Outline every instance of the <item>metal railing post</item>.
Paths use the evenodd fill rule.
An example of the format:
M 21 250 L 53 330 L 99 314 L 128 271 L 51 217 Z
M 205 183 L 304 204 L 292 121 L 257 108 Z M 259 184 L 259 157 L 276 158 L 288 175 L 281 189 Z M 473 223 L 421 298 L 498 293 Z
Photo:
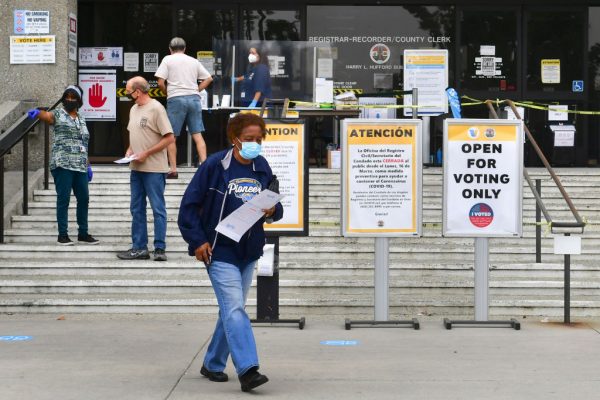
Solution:
M 49 185 L 49 172 L 50 144 L 49 124 L 44 122 L 44 189 L 48 191 Z
M 565 254 L 564 257 L 564 324 L 570 324 L 570 254 Z M 570 233 L 565 233 L 564 236 L 570 236 Z
M 0 243 L 4 243 L 4 156 L 0 156 L 0 213 Z
M 23 138 L 23 197 L 23 214 L 26 215 L 28 214 L 28 134 L 25 134 Z
M 536 206 L 536 263 L 541 263 L 541 209 L 537 201 L 535 202 Z M 538 178 L 535 185 L 537 193 L 541 196 L 541 179 Z

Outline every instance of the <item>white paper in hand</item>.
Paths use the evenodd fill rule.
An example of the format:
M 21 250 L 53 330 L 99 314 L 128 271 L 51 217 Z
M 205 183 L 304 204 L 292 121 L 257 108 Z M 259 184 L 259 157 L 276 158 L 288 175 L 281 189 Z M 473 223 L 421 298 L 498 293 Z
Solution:
M 137 156 L 135 155 L 130 155 L 132 156 L 125 157 L 118 160 L 115 160 L 114 163 L 121 164 L 125 164 L 129 163 L 137 158 Z
M 284 196 L 267 189 L 254 196 L 251 200 L 244 204 L 229 215 L 218 224 L 215 230 L 237 242 L 241 239 L 241 238 L 264 214 L 263 209 L 270 209 L 281 200 Z

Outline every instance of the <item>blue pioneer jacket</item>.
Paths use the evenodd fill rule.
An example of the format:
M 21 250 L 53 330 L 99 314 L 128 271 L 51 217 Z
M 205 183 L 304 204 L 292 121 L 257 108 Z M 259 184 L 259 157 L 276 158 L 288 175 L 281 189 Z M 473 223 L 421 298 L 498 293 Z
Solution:
M 179 210 L 178 225 L 183 238 L 188 244 L 188 254 L 191 256 L 195 255 L 195 250 L 203 244 L 209 242 L 214 250 L 218 233 L 214 230 L 223 217 L 227 187 L 229 180 L 229 168 L 234 150 L 230 148 L 211 155 L 199 168 L 192 179 L 183 196 Z M 246 242 L 245 252 L 249 260 L 255 260 L 262 256 L 265 242 L 265 233 L 263 227 L 264 217 L 250 228 L 249 238 Z M 271 168 L 264 157 L 258 156 L 253 162 L 253 168 L 256 173 L 263 188 L 267 188 L 273 176 Z M 271 217 L 275 222 L 283 217 L 283 206 L 278 202 L 274 215 Z

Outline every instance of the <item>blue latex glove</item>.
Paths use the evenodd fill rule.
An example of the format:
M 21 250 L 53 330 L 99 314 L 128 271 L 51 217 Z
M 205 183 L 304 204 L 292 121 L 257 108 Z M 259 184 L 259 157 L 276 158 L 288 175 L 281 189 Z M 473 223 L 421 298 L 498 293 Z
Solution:
M 90 165 L 88 165 L 87 170 L 87 174 L 88 182 L 91 182 L 93 177 L 93 171 Z
M 251 108 L 255 108 L 257 105 L 257 100 L 253 100 L 249 105 L 248 107 Z
M 32 109 L 31 109 L 27 112 L 28 118 L 33 119 L 38 118 L 36 117 L 40 114 L 40 110 L 36 108 Z
M 236 77 L 232 76 L 231 78 L 231 82 L 232 86 L 236 84 Z

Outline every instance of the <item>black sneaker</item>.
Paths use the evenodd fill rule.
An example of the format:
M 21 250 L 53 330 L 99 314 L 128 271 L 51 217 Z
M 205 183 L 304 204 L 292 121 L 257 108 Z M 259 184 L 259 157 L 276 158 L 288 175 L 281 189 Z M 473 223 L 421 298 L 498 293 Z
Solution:
M 149 259 L 150 257 L 149 253 L 147 249 L 133 250 L 135 249 L 129 249 L 129 250 L 117 254 L 118 259 L 126 260 L 145 259 Z
M 59 235 L 57 241 L 58 245 L 67 246 L 74 245 L 74 242 L 70 239 L 68 235 Z
M 155 249 L 154 254 L 154 261 L 167 261 L 167 257 L 164 249 Z
M 224 382 L 228 381 L 228 376 L 226 373 L 222 372 L 214 372 L 208 371 L 204 365 L 201 368 L 200 373 L 211 381 L 216 382 Z
M 241 385 L 241 389 L 243 392 L 247 392 L 269 381 L 268 377 L 259 373 L 256 367 L 252 368 L 242 376 L 239 376 L 239 380 Z
M 93 237 L 89 234 L 85 234 L 87 235 L 78 235 L 78 242 L 80 243 L 92 245 L 95 245 L 99 243 L 99 240 Z

